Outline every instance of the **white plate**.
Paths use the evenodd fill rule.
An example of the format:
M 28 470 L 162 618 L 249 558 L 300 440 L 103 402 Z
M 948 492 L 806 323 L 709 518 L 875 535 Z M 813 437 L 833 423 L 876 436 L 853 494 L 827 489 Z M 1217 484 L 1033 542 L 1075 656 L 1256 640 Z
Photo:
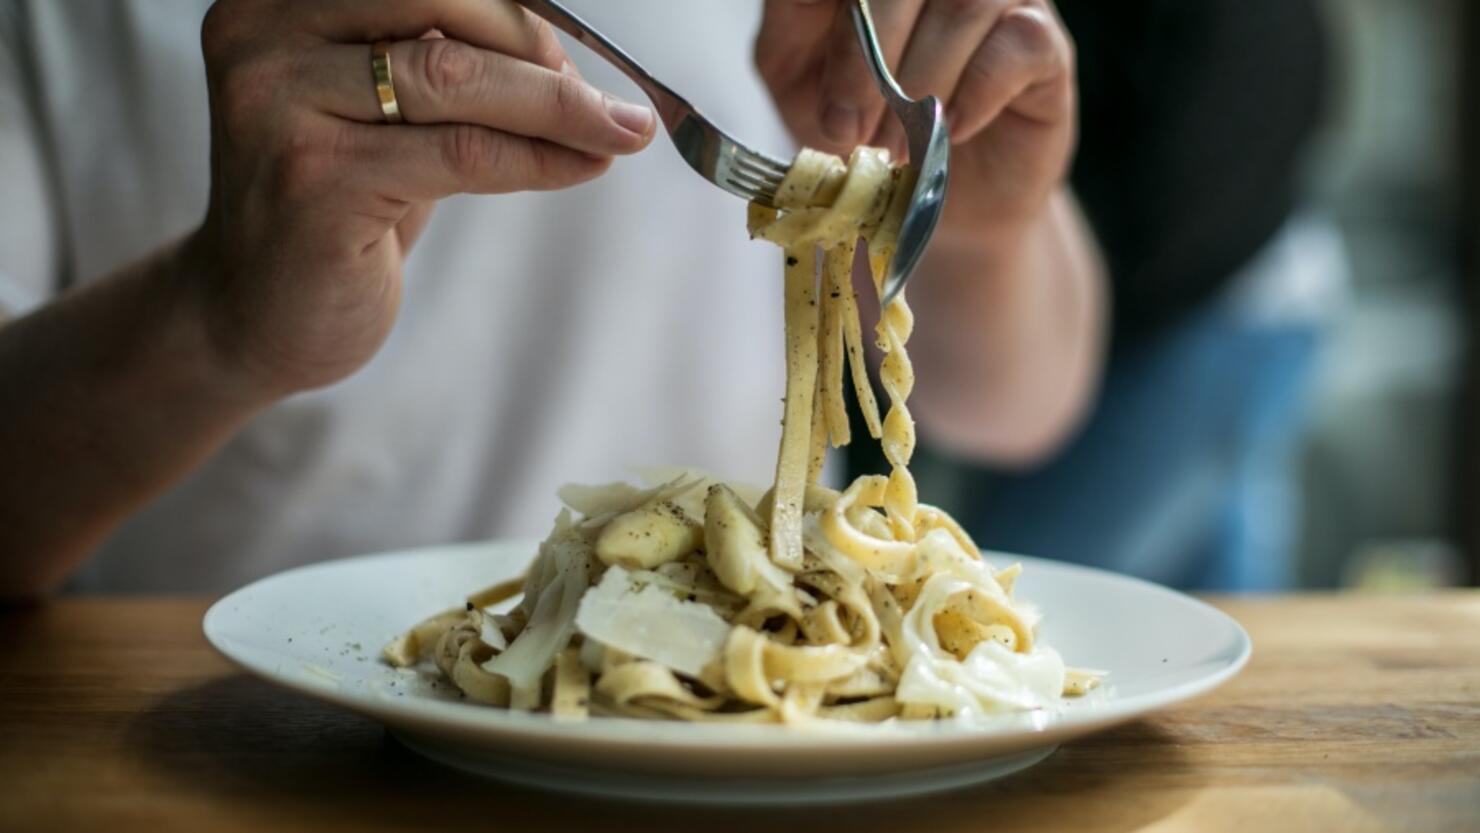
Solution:
M 1251 654 L 1249 635 L 1230 617 L 1193 598 L 1152 584 L 1106 572 L 1036 559 L 990 555 L 993 562 L 1023 561 L 1017 593 L 1045 612 L 1041 636 L 1072 664 L 1110 671 L 1105 689 L 1054 714 L 1028 713 L 985 725 L 916 724 L 801 730 L 779 726 L 703 725 L 611 719 L 569 723 L 462 702 L 455 690 L 416 673 L 391 669 L 378 660 L 380 646 L 421 618 L 459 603 L 467 592 L 519 573 L 535 550 L 534 542 L 494 542 L 358 557 L 294 569 L 251 584 L 216 602 L 203 619 L 206 638 L 227 657 L 268 680 L 381 720 L 411 748 L 446 764 L 529 785 L 615 797 L 693 802 L 804 803 L 891 797 L 956 787 L 1015 772 L 1048 756 L 1058 744 L 1206 692 L 1236 674 Z

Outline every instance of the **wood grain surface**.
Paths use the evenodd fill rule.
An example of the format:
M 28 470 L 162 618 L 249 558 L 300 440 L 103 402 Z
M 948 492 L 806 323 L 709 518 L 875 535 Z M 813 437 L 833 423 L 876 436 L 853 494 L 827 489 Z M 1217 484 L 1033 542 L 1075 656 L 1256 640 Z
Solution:
M 806 831 L 813 833 L 1054 830 L 1093 831 L 1480 831 L 1480 592 L 1404 598 L 1320 596 L 1216 601 L 1250 629 L 1256 645 L 1252 664 L 1235 681 L 1198 701 L 1064 747 L 1041 765 L 1003 781 L 942 796 L 851 807 L 797 810 L 700 810 L 591 801 L 544 794 L 463 776 L 426 762 L 399 746 L 375 723 L 246 677 L 212 652 L 200 634 L 206 599 L 74 599 L 0 612 L 0 831 L 328 831 L 458 829 L 465 831 Z

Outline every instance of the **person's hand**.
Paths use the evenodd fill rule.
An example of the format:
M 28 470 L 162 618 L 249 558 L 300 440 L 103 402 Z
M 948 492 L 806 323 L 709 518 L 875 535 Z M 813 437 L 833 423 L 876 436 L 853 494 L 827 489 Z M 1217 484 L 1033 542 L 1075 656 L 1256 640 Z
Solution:
M 232 366 L 278 394 L 328 384 L 354 371 L 374 354 L 394 320 L 401 292 L 402 262 L 437 199 L 461 192 L 489 194 L 563 188 L 591 179 L 606 170 L 614 155 L 636 152 L 650 141 L 655 123 L 650 109 L 615 100 L 580 79 L 548 26 L 509 0 L 221 0 L 209 11 L 202 33 L 212 112 L 212 193 L 207 219 L 185 247 L 211 337 Z M 371 42 L 389 39 L 393 81 L 404 124 L 385 124 L 371 72 Z
M 872 0 L 871 9 L 885 56 L 903 90 L 912 97 L 934 94 L 945 103 L 952 139 L 952 180 L 937 240 L 982 241 L 1022 228 L 1037 218 L 1065 175 L 1077 131 L 1073 43 L 1049 0 Z M 900 159 L 906 150 L 898 119 L 889 113 L 861 53 L 849 11 L 852 3 L 841 0 L 768 0 L 755 49 L 756 64 L 790 130 L 802 144 L 844 154 L 859 143 L 887 147 Z

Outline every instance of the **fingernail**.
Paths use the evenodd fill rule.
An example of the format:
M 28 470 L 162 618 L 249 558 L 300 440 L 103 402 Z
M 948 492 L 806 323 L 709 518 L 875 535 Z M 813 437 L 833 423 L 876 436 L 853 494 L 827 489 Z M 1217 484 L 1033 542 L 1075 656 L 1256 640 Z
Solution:
M 645 137 L 653 127 L 654 113 L 647 107 L 627 102 L 607 95 L 606 101 L 608 112 L 616 123 L 626 129 Z
M 857 108 L 839 103 L 829 103 L 823 112 L 821 125 L 824 136 L 830 141 L 841 146 L 851 146 L 857 142 L 861 131 L 861 113 Z

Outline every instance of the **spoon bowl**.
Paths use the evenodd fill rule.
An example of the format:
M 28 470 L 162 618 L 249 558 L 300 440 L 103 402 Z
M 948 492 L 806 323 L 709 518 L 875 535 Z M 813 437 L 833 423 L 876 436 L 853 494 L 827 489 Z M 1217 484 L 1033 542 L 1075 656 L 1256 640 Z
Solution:
M 949 134 L 942 104 L 934 95 L 915 100 L 906 96 L 893 77 L 882 54 L 867 0 L 856 0 L 851 12 L 865 58 L 890 109 L 901 122 L 904 129 L 911 163 L 916 173 L 911 200 L 901 224 L 896 248 L 882 283 L 881 307 L 887 307 L 902 290 L 922 257 L 942 213 L 949 177 Z

